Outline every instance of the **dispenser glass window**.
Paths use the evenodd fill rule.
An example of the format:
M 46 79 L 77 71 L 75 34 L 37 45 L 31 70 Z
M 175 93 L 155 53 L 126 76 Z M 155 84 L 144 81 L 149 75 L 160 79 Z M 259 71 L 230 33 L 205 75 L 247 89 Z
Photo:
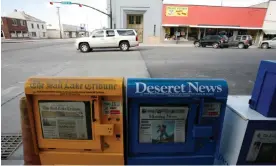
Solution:
M 272 131 L 266 130 L 268 131 L 261 130 L 257 130 L 256 132 L 255 130 L 254 136 L 252 140 L 250 148 L 248 152 L 246 160 L 251 163 L 270 163 L 276 162 L 276 131 Z
M 44 139 L 56 139 L 85 140 L 92 139 L 91 118 L 90 101 L 85 102 L 73 101 L 39 101 L 39 107 L 41 123 L 42 131 Z
M 139 143 L 151 143 L 155 144 L 164 143 L 184 143 L 186 135 L 186 124 L 188 113 L 189 107 L 182 107 L 170 106 L 172 107 L 164 106 L 140 106 L 140 112 L 139 135 Z

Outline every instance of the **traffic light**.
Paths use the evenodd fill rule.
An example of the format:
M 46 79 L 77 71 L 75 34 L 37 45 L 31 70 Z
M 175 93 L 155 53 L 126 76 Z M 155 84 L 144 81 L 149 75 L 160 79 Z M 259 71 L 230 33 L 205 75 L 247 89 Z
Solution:
M 79 7 L 82 7 L 82 4 L 79 4 Z
M 50 2 L 50 5 L 53 5 L 53 2 Z

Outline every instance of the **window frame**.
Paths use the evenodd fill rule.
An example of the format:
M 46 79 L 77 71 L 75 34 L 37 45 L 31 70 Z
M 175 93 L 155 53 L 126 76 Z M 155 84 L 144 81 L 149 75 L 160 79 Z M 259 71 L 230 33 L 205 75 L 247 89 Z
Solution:
M 115 30 L 105 30 L 105 36 L 108 37 L 115 37 Z M 109 31 L 113 31 L 113 35 L 109 35 L 108 32 Z
M 136 36 L 136 32 L 135 34 L 134 30 L 128 29 L 130 30 L 125 29 L 127 30 L 116 30 L 119 36 L 131 36 Z M 127 32 L 130 32 L 131 30 L 133 34 L 134 35 L 130 34 L 132 35 L 128 35 Z M 124 32 L 122 34 L 122 31 L 126 31 Z M 126 35 L 126 34 L 127 34 L 127 35 Z
M 12 19 L 12 25 L 14 26 L 18 26 L 18 22 L 17 19 Z
M 135 24 L 135 16 L 133 15 L 128 15 L 128 24 L 132 25 Z
M 32 36 L 33 37 L 37 37 L 36 34 L 36 32 L 31 32 Z M 34 34 L 36 35 L 33 35 Z
M 240 35 L 238 35 L 235 37 L 235 41 L 236 40 L 240 41 L 242 38 L 242 36 Z
M 247 36 L 243 36 L 242 35 L 241 40 L 247 40 Z

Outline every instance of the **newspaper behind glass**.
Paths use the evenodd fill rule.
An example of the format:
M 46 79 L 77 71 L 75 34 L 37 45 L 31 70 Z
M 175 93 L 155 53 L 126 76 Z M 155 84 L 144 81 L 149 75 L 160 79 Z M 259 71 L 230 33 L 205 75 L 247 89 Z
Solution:
M 142 143 L 177 143 L 185 142 L 185 128 L 188 112 L 188 107 L 140 107 L 140 115 L 139 138 L 139 142 Z
M 85 103 L 83 102 L 40 102 L 39 104 L 41 120 L 43 133 L 44 138 L 53 139 L 88 139 L 86 120 L 85 107 Z

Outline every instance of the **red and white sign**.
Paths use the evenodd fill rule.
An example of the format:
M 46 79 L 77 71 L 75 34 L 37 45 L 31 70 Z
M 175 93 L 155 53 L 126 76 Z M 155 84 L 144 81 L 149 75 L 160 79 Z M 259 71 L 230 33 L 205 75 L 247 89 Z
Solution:
M 122 105 L 120 101 L 104 101 L 102 102 L 103 104 L 103 113 L 106 115 L 114 115 L 121 114 L 122 110 Z

